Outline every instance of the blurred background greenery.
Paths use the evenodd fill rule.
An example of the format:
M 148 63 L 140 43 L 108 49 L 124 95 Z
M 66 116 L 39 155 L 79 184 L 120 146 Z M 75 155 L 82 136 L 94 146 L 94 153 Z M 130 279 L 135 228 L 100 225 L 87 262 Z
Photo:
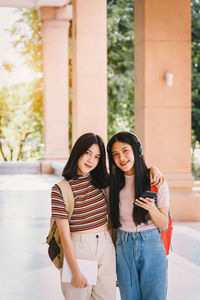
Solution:
M 6 85 L 0 89 L 0 147 L 1 159 L 4 161 L 22 161 L 41 160 L 43 153 L 43 84 L 42 61 L 42 35 L 41 24 L 39 20 L 38 11 L 29 9 L 16 9 L 16 21 L 12 24 L 8 30 L 11 37 L 12 45 L 16 52 L 18 52 L 21 58 L 21 64 L 24 64 L 34 71 L 35 77 L 33 81 L 30 81 L 13 85 Z M 6 61 L 1 63 L 1 68 L 7 72 L 10 73 L 17 67 Z

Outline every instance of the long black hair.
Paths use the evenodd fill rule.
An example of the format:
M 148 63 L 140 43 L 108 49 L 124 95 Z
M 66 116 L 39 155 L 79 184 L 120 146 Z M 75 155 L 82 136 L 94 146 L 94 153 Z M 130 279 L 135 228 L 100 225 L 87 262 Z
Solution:
M 124 172 L 119 169 L 116 165 L 113 159 L 112 150 L 113 144 L 118 141 L 129 144 L 132 148 L 134 156 L 135 186 L 134 185 L 135 193 L 135 199 L 139 199 L 140 196 L 142 196 L 143 192 L 150 189 L 150 183 L 149 170 L 146 165 L 143 154 L 142 147 L 141 143 L 136 135 L 124 131 L 116 134 L 112 137 L 108 143 L 107 148 L 108 156 L 109 160 L 110 178 L 110 210 L 113 227 L 116 228 L 120 227 L 119 212 L 119 196 L 120 190 L 124 187 L 125 183 L 125 179 Z M 136 225 L 143 223 L 147 223 L 150 218 L 149 212 L 146 210 L 136 205 L 133 209 L 133 220 Z
M 77 174 L 78 165 L 78 161 L 81 156 L 86 153 L 86 152 L 93 144 L 97 144 L 99 146 L 100 150 L 100 158 L 98 164 L 95 169 L 90 172 L 92 179 L 91 183 L 95 186 L 99 188 L 102 188 L 106 187 L 109 183 L 109 178 L 108 173 L 106 167 L 105 151 L 105 147 L 103 141 L 100 136 L 97 135 L 93 133 L 86 133 L 79 137 L 72 149 L 71 153 L 61 175 L 67 179 L 65 180 L 76 179 L 81 175 Z

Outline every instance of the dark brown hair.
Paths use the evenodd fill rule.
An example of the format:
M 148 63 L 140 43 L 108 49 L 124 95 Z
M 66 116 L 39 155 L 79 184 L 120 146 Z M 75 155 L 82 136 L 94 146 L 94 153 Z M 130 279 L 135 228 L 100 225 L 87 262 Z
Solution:
M 93 133 L 86 133 L 79 137 L 73 147 L 67 163 L 64 168 L 62 174 L 67 180 L 79 178 L 77 177 L 81 176 L 77 174 L 78 165 L 78 161 L 81 156 L 86 153 L 86 152 L 93 144 L 97 144 L 99 146 L 100 150 L 100 158 L 98 164 L 95 169 L 90 172 L 90 173 L 92 177 L 92 184 L 99 188 L 103 188 L 107 186 L 109 182 L 109 178 L 108 173 L 106 167 L 105 151 L 105 147 L 103 141 L 100 136 L 97 135 Z
M 149 170 L 146 165 L 143 154 L 142 147 L 141 143 L 137 136 L 131 133 L 127 132 L 119 132 L 112 137 L 107 145 L 107 149 L 109 161 L 110 177 L 110 209 L 112 222 L 114 228 L 118 228 L 121 224 L 119 218 L 119 196 L 120 190 L 124 187 L 125 183 L 125 179 L 124 172 L 119 169 L 116 165 L 113 159 L 112 150 L 113 144 L 118 141 L 129 144 L 132 148 L 134 155 L 135 163 L 134 161 L 135 179 L 135 183 L 134 187 L 135 191 L 135 198 L 138 199 L 142 195 L 144 191 L 150 189 L 150 185 Z M 149 212 L 138 206 L 135 206 L 133 210 L 133 219 L 135 224 L 138 225 L 142 223 L 146 223 L 150 218 Z

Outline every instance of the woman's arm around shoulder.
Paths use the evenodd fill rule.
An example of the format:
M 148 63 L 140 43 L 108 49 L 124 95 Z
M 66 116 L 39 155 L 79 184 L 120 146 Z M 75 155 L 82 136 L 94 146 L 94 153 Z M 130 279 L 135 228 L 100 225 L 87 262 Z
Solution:
M 163 183 L 164 181 L 164 177 L 160 170 L 157 167 L 153 166 L 151 167 L 150 168 L 150 181 L 151 185 L 153 185 L 158 186 L 158 185 Z

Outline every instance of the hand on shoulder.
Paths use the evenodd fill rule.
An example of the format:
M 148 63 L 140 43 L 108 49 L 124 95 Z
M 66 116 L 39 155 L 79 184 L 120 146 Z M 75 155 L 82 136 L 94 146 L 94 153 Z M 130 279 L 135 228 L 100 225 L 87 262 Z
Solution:
M 165 179 L 164 176 L 158 168 L 154 166 L 155 167 L 151 167 L 150 170 L 150 181 L 151 185 L 153 185 L 157 186 L 163 183 Z

